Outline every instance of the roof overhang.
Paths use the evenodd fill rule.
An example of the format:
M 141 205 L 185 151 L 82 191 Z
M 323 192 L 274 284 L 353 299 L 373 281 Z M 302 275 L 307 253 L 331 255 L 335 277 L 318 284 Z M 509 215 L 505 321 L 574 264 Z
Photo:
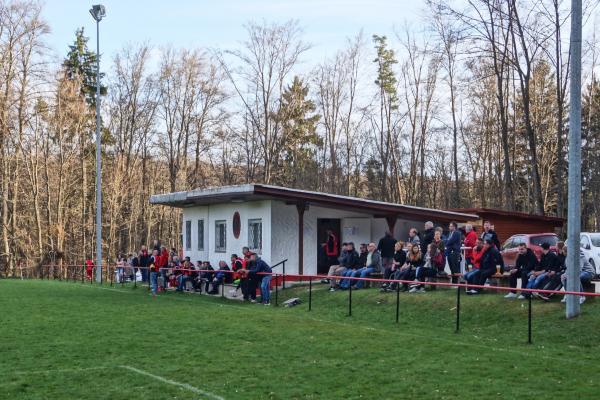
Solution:
M 154 195 L 150 197 L 150 204 L 163 205 L 182 208 L 194 206 L 264 200 L 280 200 L 290 204 L 311 204 L 328 208 L 341 209 L 365 213 L 378 217 L 394 217 L 408 219 L 429 219 L 441 222 L 455 221 L 460 222 L 476 220 L 480 218 L 475 214 L 462 212 L 438 210 L 346 196 L 259 184 L 244 184 L 246 185 L 225 186 L 181 192 Z
M 479 215 L 479 218 L 484 219 L 492 217 L 506 217 L 522 219 L 533 221 L 546 222 L 553 223 L 557 226 L 562 226 L 567 221 L 564 218 L 552 216 L 544 216 L 513 211 L 508 211 L 499 209 L 485 208 L 462 208 L 460 209 L 452 209 L 451 211 L 470 213 Z

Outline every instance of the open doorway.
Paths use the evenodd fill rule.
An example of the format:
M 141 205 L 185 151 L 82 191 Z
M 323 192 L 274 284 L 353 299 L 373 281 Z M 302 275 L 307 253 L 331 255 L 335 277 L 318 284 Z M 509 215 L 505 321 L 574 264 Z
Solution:
M 317 270 L 318 274 L 326 274 L 328 271 L 330 266 L 337 262 L 337 258 L 340 252 L 341 224 L 340 219 L 317 219 L 317 247 L 318 245 Z M 336 243 L 336 254 L 328 256 L 321 245 L 329 240 L 328 239 L 327 231 L 331 231 L 335 237 Z

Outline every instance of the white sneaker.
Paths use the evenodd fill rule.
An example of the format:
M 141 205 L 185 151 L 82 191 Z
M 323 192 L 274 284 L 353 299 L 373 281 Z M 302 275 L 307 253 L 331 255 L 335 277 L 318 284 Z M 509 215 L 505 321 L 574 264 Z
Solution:
M 421 288 L 417 290 L 417 293 L 424 293 L 427 291 L 423 288 Z
M 512 292 L 509 292 L 508 294 L 503 297 L 509 299 L 516 298 L 517 298 L 517 294 Z
M 416 293 L 420 290 L 416 287 L 417 286 L 413 287 L 409 290 L 409 293 Z
M 521 294 L 521 295 L 518 296 L 517 299 L 522 300 L 526 299 L 526 298 L 525 296 Z
M 561 301 L 561 303 L 566 303 L 566 296 L 564 296 Z
M 582 304 L 586 301 L 586 297 L 584 296 L 580 296 L 580 298 L 579 303 Z

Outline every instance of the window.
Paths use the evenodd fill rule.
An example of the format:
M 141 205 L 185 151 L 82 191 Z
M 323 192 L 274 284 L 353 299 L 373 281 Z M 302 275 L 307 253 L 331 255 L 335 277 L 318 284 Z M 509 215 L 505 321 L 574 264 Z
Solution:
M 191 221 L 186 221 L 185 224 L 185 249 L 187 250 L 191 250 Z
M 204 220 L 198 220 L 197 223 L 197 231 L 198 229 L 197 236 L 197 250 L 200 251 L 204 251 Z
M 219 220 L 215 222 L 215 252 L 222 252 L 222 253 L 226 252 L 226 220 Z
M 543 235 L 539 236 L 534 236 L 530 238 L 530 241 L 531 245 L 540 246 L 544 243 L 548 243 L 551 246 L 556 246 L 558 239 L 556 235 Z
M 513 243 L 515 247 L 517 247 L 521 244 L 526 244 L 527 242 L 526 237 L 522 236 L 515 236 L 513 239 Z
M 251 250 L 260 254 L 262 249 L 262 219 L 249 219 L 248 222 L 248 246 Z
M 591 244 L 595 247 L 600 247 L 600 234 L 597 234 L 593 233 L 595 234 L 590 234 Z
M 513 239 L 511 238 L 510 238 L 502 245 L 503 250 L 506 250 L 514 247 Z
M 590 242 L 587 236 L 582 235 L 580 238 L 580 247 L 587 250 L 591 248 L 590 246 Z

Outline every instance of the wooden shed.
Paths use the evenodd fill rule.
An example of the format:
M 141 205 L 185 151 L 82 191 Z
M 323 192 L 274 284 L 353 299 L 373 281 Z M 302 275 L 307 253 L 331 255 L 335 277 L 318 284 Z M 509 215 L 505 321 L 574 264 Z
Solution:
M 489 220 L 493 226 L 498 235 L 500 242 L 503 242 L 511 236 L 517 234 L 550 233 L 559 233 L 566 220 L 558 217 L 534 215 L 520 212 L 508 211 L 498 209 L 484 208 L 463 208 L 452 210 L 459 212 L 471 214 L 476 214 L 480 219 L 468 222 L 475 226 L 479 234 L 482 230 L 484 221 Z

